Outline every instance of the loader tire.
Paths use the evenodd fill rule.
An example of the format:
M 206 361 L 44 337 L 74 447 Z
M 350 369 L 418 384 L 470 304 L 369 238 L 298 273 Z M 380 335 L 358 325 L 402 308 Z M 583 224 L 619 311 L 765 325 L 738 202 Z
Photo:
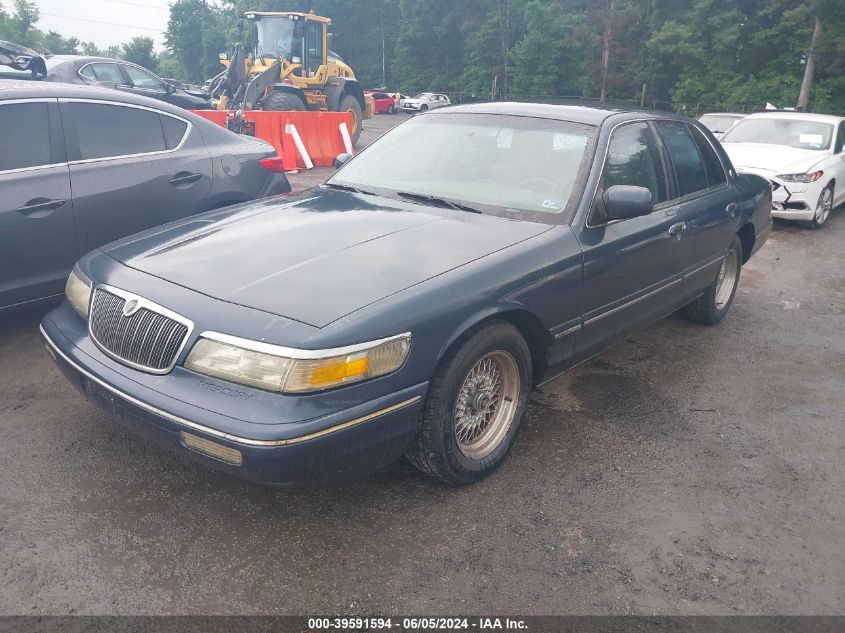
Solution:
M 338 109 L 339 112 L 351 112 L 353 115 L 353 130 L 349 130 L 353 146 L 356 145 L 361 134 L 363 118 L 362 110 L 357 98 L 352 95 L 347 94 L 342 97 Z
M 299 96 L 290 92 L 276 90 L 272 92 L 261 101 L 260 104 L 263 110 L 274 111 L 303 111 L 306 109 L 303 101 Z

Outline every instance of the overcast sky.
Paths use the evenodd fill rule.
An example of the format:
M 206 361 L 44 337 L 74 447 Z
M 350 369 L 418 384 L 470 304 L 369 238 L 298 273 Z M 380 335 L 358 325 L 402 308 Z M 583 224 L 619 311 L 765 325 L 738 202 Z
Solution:
M 76 36 L 81 41 L 92 41 L 102 49 L 110 45 L 123 43 L 136 36 L 148 36 L 154 39 L 157 49 L 161 50 L 163 46 L 163 32 L 166 28 L 169 12 L 169 0 L 35 0 L 41 15 L 38 25 L 43 31 L 55 30 L 65 37 Z

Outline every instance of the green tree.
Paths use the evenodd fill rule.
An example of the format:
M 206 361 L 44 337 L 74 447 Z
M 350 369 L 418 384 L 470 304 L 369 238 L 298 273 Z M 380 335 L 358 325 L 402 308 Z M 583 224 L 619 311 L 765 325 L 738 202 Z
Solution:
M 154 43 L 152 38 L 143 36 L 141 37 L 135 37 L 121 46 L 121 58 L 153 71 L 157 71 L 158 61 L 154 48 Z

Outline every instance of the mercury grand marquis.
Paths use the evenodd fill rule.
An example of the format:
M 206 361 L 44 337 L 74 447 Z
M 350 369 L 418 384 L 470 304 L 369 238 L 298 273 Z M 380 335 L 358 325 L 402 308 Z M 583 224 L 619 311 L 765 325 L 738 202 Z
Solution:
M 340 167 L 325 184 L 291 197 L 276 197 L 211 212 L 134 235 L 82 256 L 66 283 L 67 300 L 42 320 L 48 350 L 69 380 L 92 401 L 134 429 L 198 461 L 250 479 L 276 484 L 336 481 L 371 472 L 405 455 L 424 472 L 452 484 L 469 484 L 489 474 L 502 463 L 518 434 L 531 390 L 675 311 L 703 324 L 718 324 L 731 309 L 743 265 L 761 247 L 771 231 L 771 187 L 762 177 L 737 173 L 713 135 L 697 122 L 670 114 L 584 107 L 498 103 L 437 110 L 406 121 Z M 415 160 L 396 163 L 399 152 Z

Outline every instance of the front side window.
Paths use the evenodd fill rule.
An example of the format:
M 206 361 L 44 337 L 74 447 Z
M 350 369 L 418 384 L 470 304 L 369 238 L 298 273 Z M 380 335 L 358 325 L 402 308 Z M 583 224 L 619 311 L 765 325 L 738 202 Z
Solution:
M 586 171 L 585 166 L 595 127 L 563 121 L 511 116 L 476 114 L 450 114 L 413 119 L 389 132 L 335 174 L 328 184 L 347 186 L 391 197 L 424 196 L 462 203 L 482 212 L 540 221 L 562 213 L 574 198 Z M 407 156 L 408 160 L 397 161 L 396 156 Z
M 648 125 L 643 122 L 624 124 L 614 131 L 609 144 L 606 162 L 602 175 L 601 186 L 603 190 L 616 185 L 626 185 L 644 187 L 650 190 L 655 204 L 668 200 L 665 172 L 656 141 Z
M 320 66 L 323 62 L 323 28 L 321 23 L 315 22 L 308 22 L 307 33 L 307 58 L 305 62 L 306 68 L 310 76 L 317 72 Z
M 63 117 L 66 126 L 70 126 L 75 133 L 78 143 L 79 159 L 83 160 L 139 154 L 167 150 L 167 145 L 163 129 L 158 113 L 149 110 L 106 104 L 80 103 L 68 103 L 63 105 Z
M 839 124 L 837 140 L 835 148 L 835 153 L 837 154 L 842 153 L 845 148 L 845 120 Z
M 0 171 L 17 169 L 47 165 L 51 163 L 48 107 L 47 103 L 20 103 L 0 105 Z
M 659 121 L 656 125 L 668 152 L 676 176 L 680 197 L 708 188 L 707 174 L 699 152 L 688 125 L 679 121 Z
M 166 92 L 165 84 L 149 73 L 139 68 L 128 65 L 124 65 L 124 69 L 128 76 L 133 86 L 136 88 L 161 92 Z
M 750 117 L 741 121 L 729 130 L 721 140 L 722 143 L 751 143 L 786 146 L 801 149 L 821 151 L 830 149 L 834 133 L 833 125 L 794 117 L 789 115 L 780 117 L 767 116 L 763 117 Z

